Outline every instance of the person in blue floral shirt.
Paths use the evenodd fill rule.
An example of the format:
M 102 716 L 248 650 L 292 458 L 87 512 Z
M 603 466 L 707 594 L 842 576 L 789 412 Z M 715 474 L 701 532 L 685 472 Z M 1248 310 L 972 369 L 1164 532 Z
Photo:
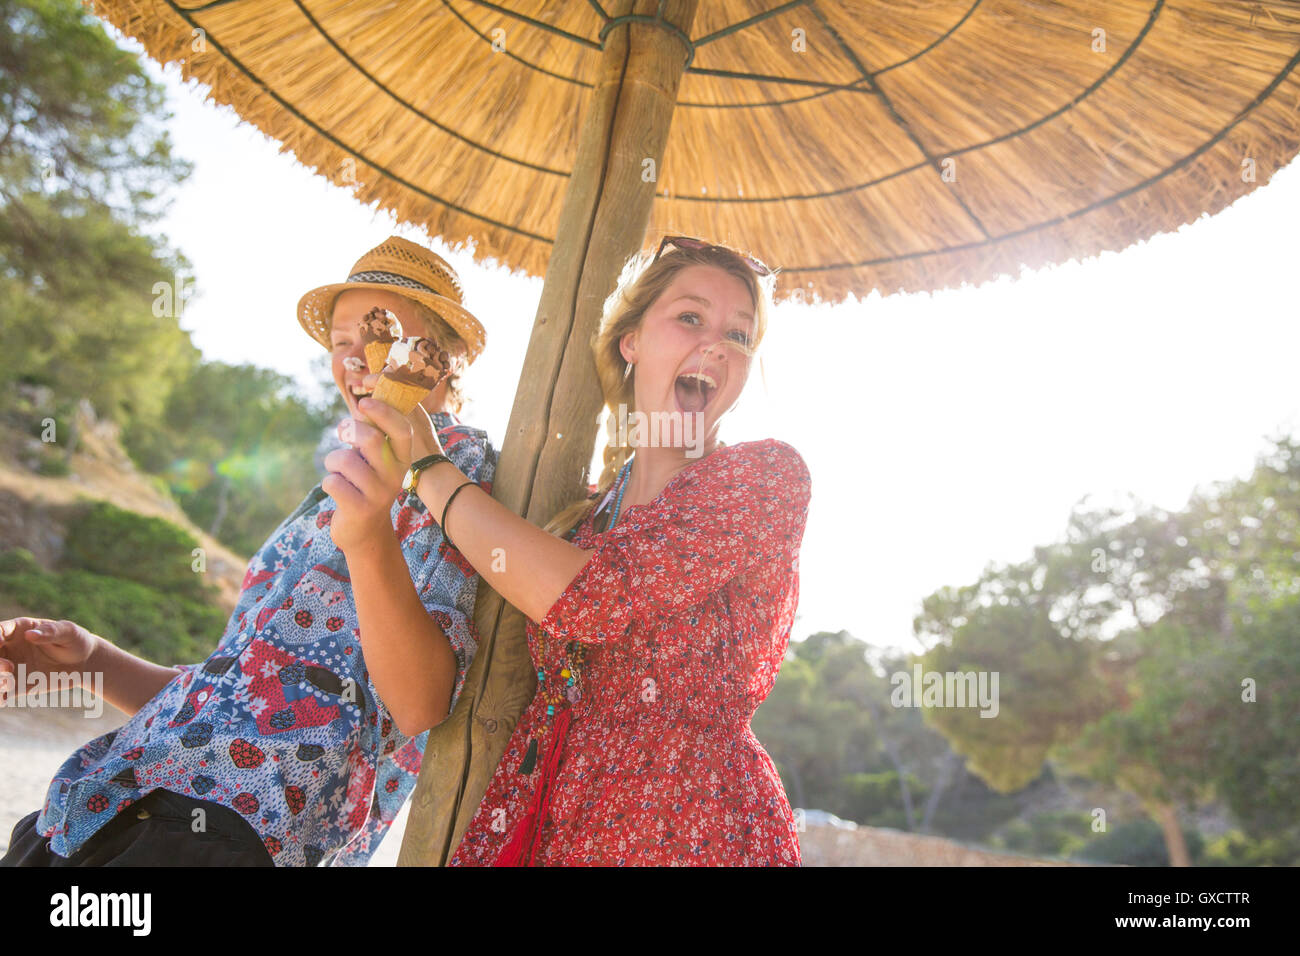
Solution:
M 369 478 L 383 469 L 346 445 L 328 453 L 325 478 L 270 536 L 248 565 L 238 602 L 216 649 L 204 662 L 169 669 L 135 657 L 72 622 L 20 617 L 0 623 L 0 678 L 25 665 L 27 673 L 76 670 L 103 673 L 104 697 L 131 716 L 121 728 L 87 743 L 58 768 L 42 808 L 18 822 L 1 866 L 177 865 L 365 865 L 415 785 L 429 729 L 451 713 L 478 642 L 472 621 L 478 577 L 464 558 L 444 541 L 437 522 L 416 496 Z M 420 246 L 394 236 L 359 259 L 347 281 L 314 289 L 299 304 L 300 323 L 331 354 L 334 377 L 350 412 L 339 430 L 346 443 L 351 420 L 367 421 L 358 403 L 366 397 L 359 321 L 375 306 L 396 314 L 406 335 L 425 335 L 453 355 L 453 374 L 420 403 L 434 424 L 446 454 L 471 480 L 490 491 L 498 456 L 484 432 L 459 422 L 459 372 L 484 349 L 484 328 L 462 305 L 459 280 L 447 262 Z M 439 674 L 433 699 L 408 674 Z M 391 533 L 376 533 L 377 522 L 391 525 Z

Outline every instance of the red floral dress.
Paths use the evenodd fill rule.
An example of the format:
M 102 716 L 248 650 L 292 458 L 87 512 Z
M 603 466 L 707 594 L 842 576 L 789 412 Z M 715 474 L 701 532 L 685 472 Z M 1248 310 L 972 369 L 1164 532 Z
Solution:
M 594 533 L 590 514 L 571 540 L 594 554 L 539 624 L 528 621 L 527 634 L 533 662 L 551 674 L 571 640 L 585 645 L 581 698 L 557 711 L 530 774 L 519 772 L 530 740 L 547 721 L 547 703 L 540 690 L 526 710 L 450 865 L 492 865 L 509 845 L 520 862 L 544 865 L 801 865 L 793 814 L 773 763 L 752 732 L 749 721 L 774 684 L 787 646 L 798 598 L 798 558 L 810 497 L 810 475 L 800 455 L 787 443 L 769 439 L 717 449 L 677 473 L 653 502 L 627 508 L 612 531 Z

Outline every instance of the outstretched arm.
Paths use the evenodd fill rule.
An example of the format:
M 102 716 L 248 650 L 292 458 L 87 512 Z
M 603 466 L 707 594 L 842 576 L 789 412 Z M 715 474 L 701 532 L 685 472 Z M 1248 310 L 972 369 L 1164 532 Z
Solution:
M 540 622 L 591 558 L 595 551 L 582 549 L 539 528 L 513 512 L 476 485 L 458 493 L 447 512 L 447 527 L 443 530 L 468 561 L 503 598 L 535 622 Z M 458 468 L 448 463 L 441 463 L 421 473 L 417 492 L 432 514 L 441 519 L 446 501 L 466 480 Z
M 133 715 L 152 699 L 181 672 L 178 668 L 158 665 L 135 656 L 96 634 L 96 646 L 86 663 L 86 670 L 103 673 L 104 698 L 111 704 L 128 715 Z
M 16 686 L 17 667 L 21 664 L 27 674 L 42 673 L 47 679 L 56 672 L 87 672 L 101 675 L 103 696 L 111 704 L 131 716 L 180 673 L 177 668 L 154 664 L 133 655 L 72 621 L 21 617 L 0 622 L 0 701 L 7 693 L 22 694 L 26 689 Z

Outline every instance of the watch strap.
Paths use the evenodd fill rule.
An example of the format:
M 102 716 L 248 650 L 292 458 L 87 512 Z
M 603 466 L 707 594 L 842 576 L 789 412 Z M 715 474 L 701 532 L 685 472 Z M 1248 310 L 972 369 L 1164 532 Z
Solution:
M 421 458 L 411 464 L 408 479 L 404 488 L 408 493 L 415 494 L 419 476 L 422 471 L 442 461 L 454 464 L 445 454 L 433 454 Z

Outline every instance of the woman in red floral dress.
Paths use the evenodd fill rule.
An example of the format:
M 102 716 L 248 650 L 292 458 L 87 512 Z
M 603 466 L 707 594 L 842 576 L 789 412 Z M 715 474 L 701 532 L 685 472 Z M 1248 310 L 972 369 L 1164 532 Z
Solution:
M 610 429 L 628 442 L 610 442 L 601 482 L 592 496 L 565 509 L 542 531 L 466 482 L 452 463 L 438 462 L 418 472 L 417 492 L 455 546 L 491 585 L 529 618 L 528 641 L 540 680 L 451 865 L 533 864 L 800 865 L 794 817 L 774 765 L 750 729 L 750 719 L 775 682 L 787 646 L 798 597 L 798 557 L 810 496 L 808 468 L 793 447 L 773 439 L 722 446 L 717 428 L 745 385 L 755 350 L 766 329 L 770 274 L 761 263 L 725 248 L 679 238 L 665 241 L 653 262 L 635 258 L 609 302 L 593 346 L 607 404 L 616 419 L 630 407 L 647 416 Z M 390 408 L 362 408 L 403 461 L 441 450 L 418 410 L 407 421 Z M 645 421 L 680 424 L 646 435 Z

